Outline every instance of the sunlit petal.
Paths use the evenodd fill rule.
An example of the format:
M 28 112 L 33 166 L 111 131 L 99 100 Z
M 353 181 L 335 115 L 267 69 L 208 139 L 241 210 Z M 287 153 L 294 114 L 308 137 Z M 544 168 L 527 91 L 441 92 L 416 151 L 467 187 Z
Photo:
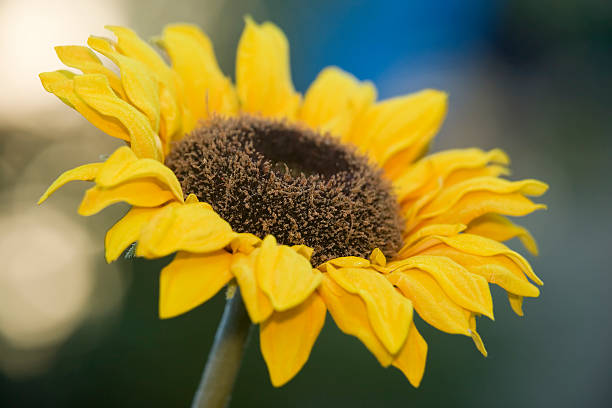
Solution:
M 184 313 L 207 301 L 229 282 L 233 277 L 230 271 L 230 265 L 233 255 L 223 250 L 204 254 L 195 254 L 184 252 L 177 253 L 176 258 L 161 271 L 160 282 L 159 314 L 161 318 L 170 318 Z
M 396 354 L 405 342 L 412 319 L 412 305 L 410 301 L 399 294 L 391 284 L 380 273 L 367 269 L 343 268 L 332 268 L 327 272 L 332 279 L 345 290 L 360 297 L 365 303 L 371 325 L 380 340 L 391 354 Z
M 246 25 L 239 42 L 236 60 L 236 85 L 242 110 L 249 113 L 260 114 L 267 117 L 292 118 L 296 115 L 301 99 L 300 95 L 295 91 L 292 83 L 289 64 L 289 48 L 287 40 L 283 32 L 274 24 L 267 22 L 260 24 L 255 23 L 252 19 L 246 17 Z

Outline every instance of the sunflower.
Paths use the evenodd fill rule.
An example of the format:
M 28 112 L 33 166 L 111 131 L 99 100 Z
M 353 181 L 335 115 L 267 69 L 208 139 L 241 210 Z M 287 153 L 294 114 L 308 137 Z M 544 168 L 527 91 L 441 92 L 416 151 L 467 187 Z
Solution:
M 548 186 L 536 180 L 509 181 L 500 177 L 508 174 L 508 157 L 500 150 L 460 149 L 424 155 L 446 116 L 447 94 L 432 89 L 376 102 L 376 88 L 335 67 L 325 67 L 302 97 L 294 88 L 290 77 L 288 43 L 280 28 L 270 23 L 258 24 L 248 18 L 237 49 L 235 86 L 219 69 L 210 39 L 194 25 L 169 25 L 155 42 L 165 54 L 160 54 L 128 28 L 108 26 L 116 40 L 91 36 L 85 46 L 55 47 L 60 61 L 82 73 L 61 70 L 39 74 L 44 87 L 104 132 L 127 142 L 102 162 L 86 164 L 63 173 L 42 196 L 39 203 L 70 180 L 92 181 L 77 211 L 85 217 L 121 201 L 132 207 L 107 233 L 105 241 L 106 261 L 114 261 L 135 242 L 135 255 L 153 259 L 175 254 L 174 258 L 160 273 L 159 317 L 174 317 L 201 305 L 227 285 L 237 285 L 251 321 L 259 325 L 261 350 L 273 385 L 281 386 L 295 376 L 306 362 L 329 312 L 340 330 L 359 339 L 384 367 L 397 366 L 414 386 L 419 386 L 425 369 L 427 344 L 413 323 L 413 310 L 426 322 L 444 332 L 471 337 L 481 354 L 488 354 L 476 329 L 476 317 L 494 318 L 489 282 L 505 288 L 512 309 L 521 316 L 523 297 L 538 297 L 540 281 L 525 258 L 501 242 L 517 237 L 534 255 L 538 250 L 530 233 L 505 217 L 522 216 L 545 207 L 526 198 L 543 194 Z M 120 75 L 104 66 L 94 51 L 113 61 Z

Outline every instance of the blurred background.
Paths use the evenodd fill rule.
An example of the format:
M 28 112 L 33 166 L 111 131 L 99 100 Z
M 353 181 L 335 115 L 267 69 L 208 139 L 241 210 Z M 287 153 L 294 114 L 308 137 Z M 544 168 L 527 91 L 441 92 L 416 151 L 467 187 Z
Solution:
M 164 321 L 157 319 L 158 271 L 167 261 L 122 260 L 107 266 L 102 255 L 104 233 L 127 209 L 118 205 L 88 219 L 75 214 L 85 183 L 71 183 L 38 208 L 35 201 L 57 175 L 67 169 L 98 159 L 120 145 L 42 89 L 37 73 L 61 68 L 52 46 L 85 43 L 88 34 L 105 35 L 104 24 L 129 25 L 145 38 L 158 34 L 166 23 L 181 21 L 197 23 L 211 36 L 222 69 L 233 76 L 235 50 L 246 13 L 257 21 L 272 20 L 285 30 L 291 45 L 292 72 L 296 88 L 303 92 L 322 67 L 333 64 L 377 84 L 381 99 L 430 87 L 450 92 L 449 116 L 432 150 L 460 147 L 502 148 L 513 158 L 513 178 L 534 177 L 548 182 L 552 188 L 543 200 L 551 208 L 523 219 L 539 241 L 541 256 L 528 258 L 545 282 L 540 298 L 525 302 L 525 318 L 513 315 L 501 290 L 494 290 L 496 323 L 481 318 L 478 326 L 490 355 L 485 360 L 467 337 L 446 335 L 418 320 L 417 325 L 429 344 L 428 366 L 420 389 L 413 389 L 397 369 L 383 369 L 357 340 L 339 333 L 330 316 L 307 364 L 298 376 L 281 390 L 271 387 L 256 336 L 252 336 L 234 393 L 232 406 L 336 407 L 341 406 L 486 407 L 612 407 L 611 241 L 612 210 L 612 2 L 606 0 L 506 1 L 475 0 L 421 1 L 312 1 L 0 0 L 0 334 L 0 407 L 138 406 L 188 407 L 198 382 L 223 309 L 223 295 L 181 317 Z

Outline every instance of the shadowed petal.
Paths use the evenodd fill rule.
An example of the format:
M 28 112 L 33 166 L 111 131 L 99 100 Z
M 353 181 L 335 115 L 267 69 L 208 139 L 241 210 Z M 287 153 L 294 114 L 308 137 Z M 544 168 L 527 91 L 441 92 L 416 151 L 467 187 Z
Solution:
M 260 327 L 260 343 L 262 354 L 267 364 L 272 384 L 276 387 L 282 386 L 296 375 L 309 358 L 311 350 L 324 324 L 326 312 L 326 307 L 320 296 L 315 292 L 305 301 L 290 310 L 282 312 L 274 312 Z

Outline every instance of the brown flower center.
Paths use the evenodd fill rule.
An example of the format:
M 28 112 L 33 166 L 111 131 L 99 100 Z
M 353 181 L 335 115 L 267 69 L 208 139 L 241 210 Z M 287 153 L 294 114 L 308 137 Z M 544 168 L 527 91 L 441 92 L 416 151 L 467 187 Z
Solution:
M 268 234 L 274 235 L 279 243 L 289 245 L 304 244 L 314 248 L 312 263 L 317 265 L 331 258 L 350 255 L 367 257 L 374 248 L 380 248 L 386 256 L 393 256 L 401 244 L 402 223 L 396 198 L 392 193 L 391 184 L 382 177 L 382 170 L 372 165 L 365 156 L 329 135 L 322 135 L 306 127 L 290 123 L 245 115 L 229 118 L 216 116 L 206 121 L 176 144 L 166 159 L 166 165 L 174 171 L 185 194 L 194 193 L 200 201 L 208 202 L 237 232 L 249 232 L 262 238 Z

